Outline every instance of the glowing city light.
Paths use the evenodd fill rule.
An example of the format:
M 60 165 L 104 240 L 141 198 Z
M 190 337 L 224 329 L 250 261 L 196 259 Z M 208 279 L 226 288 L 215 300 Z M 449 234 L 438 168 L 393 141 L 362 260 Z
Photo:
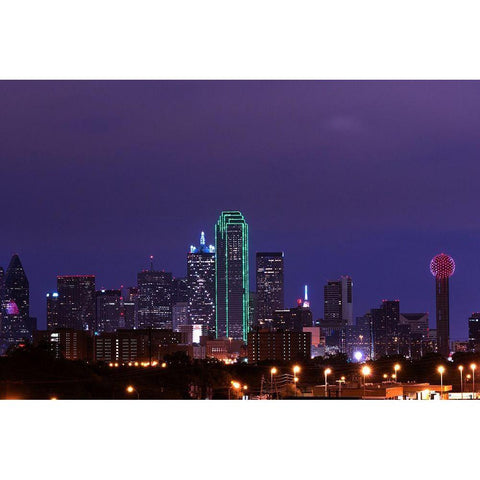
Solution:
M 356 351 L 354 354 L 354 358 L 358 361 L 360 361 L 362 359 L 363 355 L 360 351 Z

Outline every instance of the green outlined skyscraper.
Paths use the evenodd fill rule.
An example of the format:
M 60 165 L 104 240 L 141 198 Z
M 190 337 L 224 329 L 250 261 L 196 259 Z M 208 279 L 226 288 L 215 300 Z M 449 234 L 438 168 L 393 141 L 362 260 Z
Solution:
M 249 268 L 248 245 L 248 226 L 240 211 L 223 211 L 220 216 L 215 228 L 216 244 L 216 267 L 215 271 L 216 303 L 216 338 L 226 337 L 247 340 L 249 317 Z

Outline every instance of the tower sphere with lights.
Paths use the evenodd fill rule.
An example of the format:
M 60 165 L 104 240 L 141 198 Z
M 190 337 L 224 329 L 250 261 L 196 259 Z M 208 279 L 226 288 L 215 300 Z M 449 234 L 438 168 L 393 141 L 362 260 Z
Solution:
M 431 260 L 430 265 L 430 270 L 432 274 L 435 278 L 448 278 L 452 276 L 455 271 L 455 263 L 452 257 L 444 253 L 442 253 L 437 255 Z
M 437 345 L 439 353 L 447 357 L 450 355 L 449 334 L 449 279 L 455 271 L 455 263 L 452 257 L 444 253 L 435 256 L 430 263 L 430 270 L 436 281 L 436 316 L 437 338 Z

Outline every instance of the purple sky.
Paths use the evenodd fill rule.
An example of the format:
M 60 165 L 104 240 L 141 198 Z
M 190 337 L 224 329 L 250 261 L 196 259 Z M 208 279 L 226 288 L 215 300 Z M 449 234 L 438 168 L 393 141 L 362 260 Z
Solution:
M 314 315 L 322 317 L 323 283 L 348 272 L 354 279 L 354 313 L 359 316 L 385 298 L 400 299 L 402 312 L 429 311 L 434 328 L 434 280 L 427 267 L 432 256 L 442 251 L 453 255 L 458 268 L 451 282 L 451 338 L 467 336 L 467 318 L 472 311 L 480 310 L 480 232 L 479 228 L 480 128 L 480 82 L 279 82 L 55 82 L 4 82 L 0 83 L 0 164 L 2 168 L 0 262 L 5 268 L 13 251 L 20 255 L 31 284 L 32 314 L 39 317 L 39 326 L 45 326 L 45 292 L 55 289 L 57 274 L 97 273 L 97 286 L 111 288 L 135 283 L 137 271 L 147 266 L 149 254 L 155 255 L 155 266 L 184 276 L 186 251 L 204 228 L 208 242 L 214 242 L 213 227 L 221 209 L 241 209 L 249 223 L 252 273 L 255 251 L 284 250 L 286 261 L 286 303 L 293 306 L 308 282 Z

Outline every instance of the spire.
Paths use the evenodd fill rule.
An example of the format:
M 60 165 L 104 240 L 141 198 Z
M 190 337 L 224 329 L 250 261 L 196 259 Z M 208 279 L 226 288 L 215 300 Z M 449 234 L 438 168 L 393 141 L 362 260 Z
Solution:
M 304 299 L 303 306 L 305 308 L 310 308 L 310 303 L 308 299 L 308 285 L 305 285 Z
M 150 255 L 150 271 L 153 271 L 153 260 L 154 256 L 152 255 Z
M 200 238 L 200 245 L 201 247 L 205 245 L 205 234 L 202 230 Z

